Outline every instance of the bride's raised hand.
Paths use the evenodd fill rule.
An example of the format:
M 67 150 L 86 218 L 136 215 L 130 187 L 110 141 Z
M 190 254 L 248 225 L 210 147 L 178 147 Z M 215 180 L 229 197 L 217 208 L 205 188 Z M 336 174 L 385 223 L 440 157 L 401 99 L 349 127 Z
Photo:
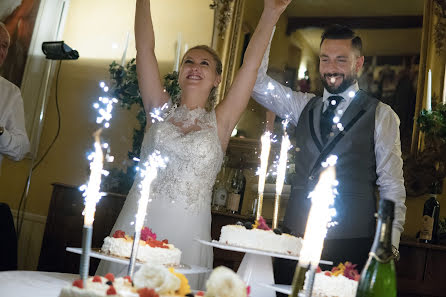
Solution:
M 150 0 L 136 0 L 135 21 L 135 38 L 137 55 L 136 53 L 136 64 L 139 88 L 140 90 L 144 107 L 147 115 L 154 108 L 160 107 L 168 101 L 168 96 L 161 83 L 157 61 L 155 55 L 155 39 L 151 15 Z
M 267 11 L 274 12 L 281 15 L 286 8 L 291 2 L 293 0 L 264 0 L 264 11 Z

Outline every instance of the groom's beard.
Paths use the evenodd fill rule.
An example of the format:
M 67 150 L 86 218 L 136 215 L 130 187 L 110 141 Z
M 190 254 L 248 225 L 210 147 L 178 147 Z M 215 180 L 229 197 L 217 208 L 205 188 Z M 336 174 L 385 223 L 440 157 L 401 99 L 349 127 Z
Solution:
M 329 93 L 334 94 L 338 94 L 343 92 L 349 88 L 350 86 L 354 84 L 357 79 L 357 75 L 358 74 L 354 73 L 350 75 L 346 75 L 339 73 L 326 73 L 320 76 L 320 78 L 322 83 L 324 87 Z M 338 86 L 331 85 L 327 82 L 331 77 L 335 77 L 338 76 L 342 77 L 342 81 L 340 85 Z

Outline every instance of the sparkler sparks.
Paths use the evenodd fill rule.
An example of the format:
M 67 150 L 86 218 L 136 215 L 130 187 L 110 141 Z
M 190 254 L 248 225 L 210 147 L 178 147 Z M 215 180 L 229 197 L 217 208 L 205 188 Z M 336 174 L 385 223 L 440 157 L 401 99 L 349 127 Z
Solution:
M 289 120 L 287 119 L 282 122 L 284 134 L 282 138 L 281 148 L 280 152 L 280 156 L 277 169 L 276 188 L 276 193 L 275 198 L 273 218 L 273 229 L 277 228 L 278 224 L 278 215 L 280 207 L 280 196 L 282 192 L 285 178 L 286 168 L 288 156 L 288 150 L 290 149 L 291 145 L 288 134 L 287 135 L 286 130 Z
M 268 161 L 271 145 L 271 133 L 267 131 L 262 135 L 261 140 L 262 147 L 261 150 L 260 163 L 260 167 L 257 173 L 259 175 L 258 190 L 259 200 L 257 205 L 256 218 L 258 220 L 262 214 L 263 200 L 263 196 L 265 184 L 266 172 L 267 174 Z
M 324 241 L 328 228 L 336 224 L 331 220 L 336 214 L 336 210 L 332 208 L 337 192 L 335 188 L 338 184 L 334 166 L 337 160 L 337 156 L 331 155 L 326 161 L 321 164 L 325 169 L 320 175 L 319 181 L 314 190 L 308 197 L 312 199 L 312 203 L 308 217 L 301 252 L 294 276 L 293 280 L 291 297 L 297 297 L 304 286 L 305 274 L 308 270 L 310 273 L 310 280 L 305 289 L 305 296 L 311 296 L 315 272 L 320 260 Z
M 137 212 L 135 218 L 136 218 L 134 226 L 135 228 L 134 237 L 128 270 L 128 275 L 133 276 L 134 269 L 139 245 L 139 241 L 141 230 L 143 226 L 146 214 L 148 203 L 151 202 L 150 195 L 150 188 L 153 181 L 157 176 L 158 168 L 165 168 L 168 159 L 161 156 L 159 151 L 156 151 L 150 155 L 148 161 L 143 164 L 145 168 L 143 169 L 139 169 L 140 174 L 143 179 L 139 185 L 140 191 L 140 198 L 138 202 L 138 207 Z
M 80 190 L 83 191 L 83 197 L 85 197 L 85 207 L 83 212 L 84 218 L 82 245 L 82 252 L 80 264 L 80 276 L 82 280 L 86 280 L 88 276 L 90 251 L 91 247 L 92 233 L 92 229 L 97 203 L 104 194 L 100 192 L 101 180 L 102 175 L 108 176 L 108 171 L 103 169 L 104 158 L 107 161 L 113 161 L 113 157 L 109 155 L 109 145 L 105 143 L 101 145 L 100 138 L 102 129 L 110 127 L 110 121 L 112 117 L 111 113 L 113 109 L 113 105 L 119 101 L 115 98 L 99 97 L 98 102 L 93 103 L 93 108 L 97 110 L 99 114 L 96 120 L 97 124 L 102 124 L 103 128 L 100 128 L 93 134 L 94 138 L 94 153 L 89 154 L 87 158 L 90 162 L 90 176 L 88 184 L 80 187 Z M 105 93 L 109 90 L 108 86 L 102 81 L 99 85 Z M 103 148 L 107 151 L 106 155 L 104 156 Z
M 162 107 L 158 108 L 154 108 L 152 112 L 149 113 L 152 119 L 152 123 L 154 123 L 157 121 L 164 121 L 164 118 L 163 111 L 169 107 L 169 106 L 166 102 Z
M 331 207 L 334 205 L 334 200 L 337 192 L 335 188 L 338 184 L 336 179 L 335 166 L 337 158 L 336 156 L 330 156 L 327 161 L 322 163 L 322 166 L 326 168 L 321 174 L 318 183 L 313 192 L 310 193 L 309 197 L 312 201 L 312 205 L 309 214 L 299 261 L 303 266 L 310 265 L 312 269 L 316 269 L 317 265 L 318 265 L 323 247 L 323 243 L 326 235 L 328 226 L 333 224 L 331 221 L 336 214 L 335 209 Z

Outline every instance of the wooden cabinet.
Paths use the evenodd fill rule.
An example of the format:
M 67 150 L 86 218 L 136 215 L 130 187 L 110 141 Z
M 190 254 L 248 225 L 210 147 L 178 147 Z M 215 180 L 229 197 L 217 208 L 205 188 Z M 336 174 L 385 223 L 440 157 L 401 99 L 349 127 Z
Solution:
M 58 183 L 54 183 L 53 188 L 38 265 L 38 270 L 43 271 L 75 273 L 79 273 L 79 268 L 80 256 L 66 251 L 66 247 L 81 247 L 82 240 L 84 200 L 81 193 L 77 187 Z M 124 203 L 126 196 L 118 194 L 108 193 L 98 203 L 96 210 L 93 228 L 92 247 L 101 247 L 105 237 L 109 235 L 114 224 Z M 228 224 L 233 224 L 239 220 L 248 220 L 248 217 L 217 212 L 213 212 L 212 217 L 212 238 L 218 240 L 222 226 Z M 240 263 L 244 253 L 233 252 L 214 249 L 214 266 L 223 265 L 227 266 L 236 270 Z M 96 270 L 99 263 L 99 259 L 91 258 L 90 263 L 90 274 L 93 275 Z
M 425 244 L 407 241 L 400 242 L 400 261 L 396 263 L 398 290 L 398 296 L 403 297 L 415 297 L 446 296 L 446 246 L 439 245 Z
M 66 247 L 81 247 L 82 240 L 84 200 L 81 193 L 77 187 L 56 183 L 53 186 L 53 190 L 39 259 L 38 270 L 43 271 L 74 273 L 79 273 L 79 268 L 80 256 L 72 253 L 66 252 Z M 92 247 L 100 247 L 104 239 L 110 232 L 125 200 L 125 196 L 116 194 L 107 193 L 97 204 L 93 228 Z M 90 265 L 90 274 L 94 274 L 99 263 L 98 259 L 91 258 Z

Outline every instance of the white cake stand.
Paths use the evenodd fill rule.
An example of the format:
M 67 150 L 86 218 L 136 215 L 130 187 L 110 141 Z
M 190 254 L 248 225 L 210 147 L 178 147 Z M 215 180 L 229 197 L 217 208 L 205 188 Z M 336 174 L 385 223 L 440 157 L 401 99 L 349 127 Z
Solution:
M 182 264 L 181 263 L 178 267 L 174 267 L 176 272 L 186 275 L 197 274 L 207 273 L 211 271 L 211 270 L 207 268 L 194 265 Z M 122 264 L 129 265 L 129 259 L 122 258 L 102 253 L 97 251 L 91 250 L 90 253 L 90 257 L 96 258 L 104 260 Z M 82 254 L 82 248 L 66 247 L 66 251 L 78 254 Z M 138 267 L 142 265 L 142 263 L 136 260 L 135 267 Z
M 203 244 L 217 248 L 245 253 L 245 254 L 237 272 L 238 275 L 243 279 L 245 283 L 251 287 L 251 296 L 258 297 L 276 297 L 276 291 L 280 292 L 284 289 L 291 287 L 289 286 L 285 288 L 280 285 L 275 285 L 272 263 L 272 257 L 294 260 L 298 260 L 299 257 L 285 254 L 270 252 L 254 249 L 238 247 L 218 242 L 219 241 L 206 241 L 197 239 L 197 241 Z M 333 265 L 333 262 L 321 260 L 321 264 Z

